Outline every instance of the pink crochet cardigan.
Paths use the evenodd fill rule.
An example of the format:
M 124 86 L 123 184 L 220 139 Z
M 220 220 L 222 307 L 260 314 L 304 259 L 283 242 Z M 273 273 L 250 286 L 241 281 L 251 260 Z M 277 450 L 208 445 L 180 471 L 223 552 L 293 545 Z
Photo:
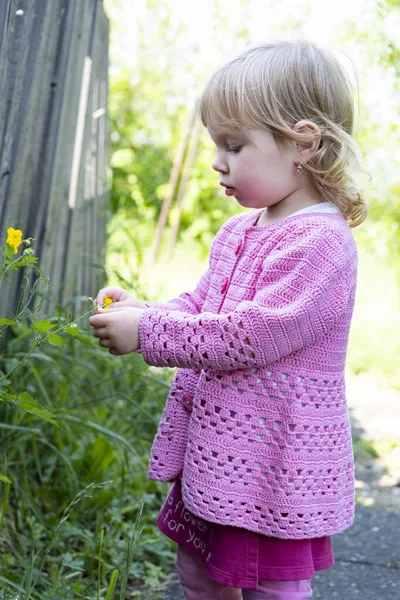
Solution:
M 221 228 L 212 245 L 208 270 L 193 292 L 161 305 L 155 304 L 143 313 L 140 323 L 141 351 L 146 363 L 157 366 L 180 367 L 170 392 L 152 449 L 148 478 L 171 482 L 181 473 L 184 505 L 193 513 L 209 521 L 240 527 L 266 535 L 286 539 L 314 538 L 338 533 L 351 525 L 354 517 L 354 467 L 350 421 L 346 401 L 344 372 L 350 324 L 355 298 L 357 262 L 357 252 L 352 232 L 341 214 L 305 213 L 262 227 L 254 226 L 260 215 L 259 211 L 233 217 Z

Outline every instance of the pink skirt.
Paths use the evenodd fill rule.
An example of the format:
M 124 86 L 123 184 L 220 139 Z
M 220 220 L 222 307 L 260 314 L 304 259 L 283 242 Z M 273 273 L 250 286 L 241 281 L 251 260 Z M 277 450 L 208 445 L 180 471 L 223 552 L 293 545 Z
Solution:
M 157 526 L 168 537 L 202 559 L 208 576 L 224 585 L 241 589 L 257 589 L 259 579 L 282 581 L 313 579 L 315 571 L 326 569 L 335 565 L 330 536 L 300 540 L 284 540 L 266 536 L 240 528 L 220 525 L 206 521 L 196 516 L 184 507 L 181 492 L 181 483 L 178 478 L 173 485 L 157 518 Z

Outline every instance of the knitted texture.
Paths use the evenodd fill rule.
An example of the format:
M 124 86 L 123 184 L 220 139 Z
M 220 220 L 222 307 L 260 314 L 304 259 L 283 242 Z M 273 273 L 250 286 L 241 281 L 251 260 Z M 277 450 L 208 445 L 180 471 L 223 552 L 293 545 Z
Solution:
M 153 306 L 143 313 L 140 323 L 141 353 L 149 365 L 180 367 L 166 405 L 152 450 L 149 472 L 150 479 L 169 481 L 182 472 L 182 491 L 185 507 L 206 520 L 241 527 L 267 535 L 285 539 L 313 538 L 337 533 L 351 525 L 354 515 L 354 466 L 349 415 L 346 404 L 344 371 L 349 331 L 355 296 L 357 260 L 356 246 L 350 229 L 341 215 L 302 214 L 265 227 L 256 227 L 254 213 L 231 218 L 217 235 L 211 248 L 209 269 L 192 295 L 185 294 L 171 303 Z M 184 409 L 176 411 L 180 402 Z
M 188 440 L 188 432 L 192 409 L 192 402 L 198 381 L 198 373 L 189 369 L 181 369 L 173 382 L 163 414 L 152 448 L 149 466 L 150 473 L 159 473 L 160 477 L 154 478 L 172 482 L 183 472 L 184 464 L 184 455 Z

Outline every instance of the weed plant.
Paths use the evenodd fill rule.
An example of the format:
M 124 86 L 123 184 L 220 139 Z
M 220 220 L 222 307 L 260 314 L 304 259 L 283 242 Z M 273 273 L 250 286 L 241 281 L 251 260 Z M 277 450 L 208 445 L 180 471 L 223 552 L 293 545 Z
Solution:
M 147 466 L 150 448 L 170 384 L 171 372 L 156 371 L 146 366 L 139 355 L 116 357 L 99 347 L 97 341 L 74 322 L 68 309 L 60 309 L 47 319 L 35 320 L 35 310 L 25 304 L 15 319 L 2 319 L 1 325 L 8 330 L 7 344 L 3 344 L 1 381 L 0 426 L 2 465 L 0 536 L 0 598 L 18 600 L 104 599 L 141 597 L 140 590 L 145 587 L 154 587 L 169 569 L 174 556 L 172 543 L 158 531 L 154 521 L 169 486 L 147 480 Z M 3 273 L 6 277 L 22 255 L 15 257 L 6 243 Z M 17 268 L 27 268 L 27 260 Z M 15 242 L 17 251 L 23 239 Z

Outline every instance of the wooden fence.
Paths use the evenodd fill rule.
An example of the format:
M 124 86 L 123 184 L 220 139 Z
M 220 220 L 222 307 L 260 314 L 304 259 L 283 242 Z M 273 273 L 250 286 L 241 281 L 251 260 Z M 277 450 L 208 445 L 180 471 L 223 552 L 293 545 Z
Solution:
M 0 241 L 4 243 L 7 225 L 23 231 L 23 238 L 35 237 L 34 248 L 43 274 L 51 279 L 51 293 L 44 306 L 44 311 L 51 311 L 57 302 L 64 304 L 79 296 L 94 295 L 104 276 L 103 262 L 105 242 L 105 225 L 108 202 L 107 182 L 108 140 L 107 100 L 108 96 L 108 21 L 104 13 L 101 0 L 0 0 Z M 2 289 L 1 316 L 12 316 L 21 290 L 22 274 L 19 270 Z

